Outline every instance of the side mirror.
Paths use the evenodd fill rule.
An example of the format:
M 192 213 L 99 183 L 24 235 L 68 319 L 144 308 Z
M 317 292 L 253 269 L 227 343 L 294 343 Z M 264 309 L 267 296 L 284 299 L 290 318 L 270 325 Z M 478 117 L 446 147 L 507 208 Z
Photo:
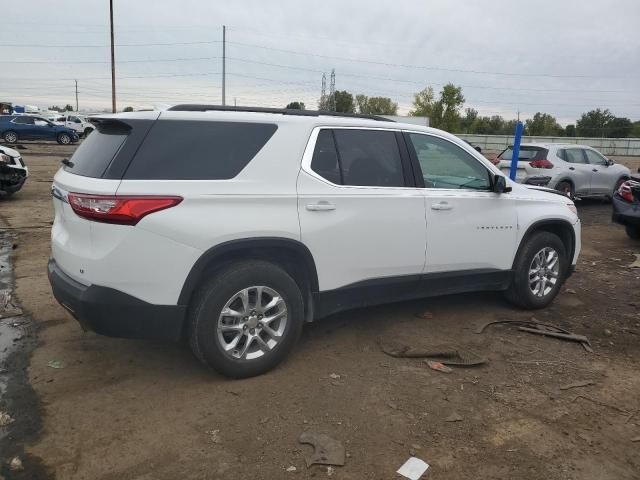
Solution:
M 613 160 L 609 159 L 607 159 L 607 161 L 606 166 L 610 166 L 614 165 L 614 164 Z
M 494 192 L 499 194 L 506 193 L 510 192 L 512 189 L 511 187 L 507 185 L 506 179 L 504 176 L 500 175 L 496 175 L 494 178 L 493 189 Z

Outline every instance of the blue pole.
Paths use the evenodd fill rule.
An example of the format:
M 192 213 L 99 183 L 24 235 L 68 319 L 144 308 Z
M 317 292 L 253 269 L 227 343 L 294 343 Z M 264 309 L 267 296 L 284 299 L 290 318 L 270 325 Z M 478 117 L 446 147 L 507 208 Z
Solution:
M 516 125 L 514 142 L 512 158 L 510 172 L 510 179 L 515 181 L 516 177 L 517 168 L 521 141 L 524 126 L 522 122 L 518 121 Z

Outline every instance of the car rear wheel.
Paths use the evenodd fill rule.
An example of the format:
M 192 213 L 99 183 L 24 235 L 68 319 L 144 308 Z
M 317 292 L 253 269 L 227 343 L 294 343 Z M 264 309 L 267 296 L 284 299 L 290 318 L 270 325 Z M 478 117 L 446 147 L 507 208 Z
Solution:
M 540 231 L 532 235 L 520 249 L 514 267 L 514 275 L 512 283 L 505 294 L 509 301 L 519 307 L 527 309 L 536 309 L 543 308 L 550 304 L 558 293 L 567 272 L 568 262 L 566 250 L 560 238 L 551 232 Z
M 574 199 L 575 195 L 575 192 L 574 187 L 572 183 L 568 181 L 562 181 L 557 184 L 555 189 L 561 192 L 562 192 L 569 197 L 569 198 Z
M 631 239 L 636 240 L 640 240 L 640 226 L 632 226 L 628 225 L 624 227 L 627 234 Z
M 71 136 L 69 134 L 65 133 L 60 133 L 57 138 L 57 142 L 62 145 L 67 145 L 71 144 L 72 140 Z
M 228 267 L 213 277 L 198 290 L 190 307 L 189 320 L 189 341 L 194 354 L 206 365 L 224 375 L 233 378 L 246 378 L 262 374 L 278 365 L 292 349 L 301 333 L 304 319 L 304 312 L 302 295 L 296 283 L 284 270 L 268 262 L 255 260 L 242 262 Z
M 17 142 L 18 140 L 18 136 L 16 132 L 12 131 L 8 131 L 3 134 L 3 138 L 5 142 L 12 144 Z

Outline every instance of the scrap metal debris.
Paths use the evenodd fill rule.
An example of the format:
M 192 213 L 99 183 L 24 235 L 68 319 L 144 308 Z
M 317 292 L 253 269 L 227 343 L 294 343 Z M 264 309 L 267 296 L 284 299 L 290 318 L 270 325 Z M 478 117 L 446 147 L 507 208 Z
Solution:
M 519 326 L 519 330 L 524 332 L 552 337 L 564 340 L 577 342 L 581 344 L 587 352 L 593 353 L 590 342 L 586 336 L 576 334 L 555 325 L 540 322 L 533 318 L 530 320 L 501 320 L 491 321 L 481 326 L 475 333 L 479 334 L 483 333 L 486 328 L 492 325 L 499 324 L 511 324 Z
M 475 366 L 487 363 L 487 359 L 469 351 L 463 351 L 455 347 L 445 346 L 426 348 L 419 348 L 397 342 L 386 343 L 379 340 L 380 347 L 384 353 L 390 356 L 400 358 L 427 358 L 445 365 L 449 365 L 467 367 Z
M 8 413 L 4 412 L 0 412 L 0 427 L 4 427 L 14 422 L 14 419 Z
M 62 362 L 55 360 L 53 360 L 48 362 L 48 366 L 55 369 L 59 369 L 63 368 L 63 366 Z
M 451 415 L 444 419 L 445 422 L 459 422 L 463 421 L 463 417 L 456 412 L 453 412 Z
M 23 464 L 21 459 L 18 456 L 14 457 L 10 460 L 9 465 L 10 470 L 15 471 L 20 471 L 24 470 Z
M 334 439 L 327 435 L 310 432 L 303 432 L 299 438 L 299 442 L 303 444 L 308 444 L 314 447 L 314 452 L 305 459 L 307 468 L 314 464 L 344 466 L 345 462 L 345 451 L 342 443 Z
M 425 360 L 425 362 L 431 369 L 442 372 L 443 373 L 452 373 L 453 369 L 449 367 L 448 367 L 441 362 L 438 362 L 429 360 Z
M 634 254 L 636 258 L 636 260 L 627 267 L 631 268 L 640 268 L 640 254 Z
M 426 472 L 429 467 L 427 463 L 420 459 L 416 457 L 410 457 L 397 471 L 397 473 L 411 480 L 419 480 L 422 475 Z
M 566 390 L 594 385 L 595 385 L 595 382 L 591 380 L 585 380 L 581 381 L 577 381 L 566 385 L 560 386 L 560 390 Z

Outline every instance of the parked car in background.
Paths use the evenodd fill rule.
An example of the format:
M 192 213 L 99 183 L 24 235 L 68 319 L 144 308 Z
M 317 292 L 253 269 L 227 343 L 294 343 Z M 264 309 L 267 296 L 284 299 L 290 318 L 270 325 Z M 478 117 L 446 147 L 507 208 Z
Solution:
M 23 161 L 19 152 L 13 149 L 4 146 L 0 146 L 0 197 L 7 196 L 12 194 L 20 190 L 24 184 L 28 176 L 28 169 Z
M 479 290 L 505 291 L 506 298 L 523 309 L 543 308 L 553 300 L 576 265 L 581 243 L 581 225 L 573 202 L 561 194 L 538 191 L 507 180 L 486 158 L 455 136 L 436 129 L 388 121 L 383 118 L 318 112 L 191 105 L 180 105 L 163 112 L 135 112 L 93 117 L 97 128 L 55 175 L 52 188 L 55 218 L 51 233 L 52 255 L 48 269 L 54 296 L 83 326 L 109 336 L 188 340 L 195 355 L 206 365 L 234 378 L 260 374 L 276 366 L 294 346 L 305 323 L 342 310 L 421 297 Z
M 571 198 L 580 197 L 602 196 L 611 197 L 617 192 L 621 184 L 630 177 L 630 170 L 624 166 L 613 162 L 596 150 L 588 146 L 572 144 L 557 144 L 529 143 L 521 145 L 519 155 L 516 176 L 516 181 L 520 183 L 544 186 L 561 191 Z M 513 148 L 509 146 L 497 156 L 496 165 L 508 176 L 510 171 Z
M 57 116 L 54 123 L 65 126 L 74 130 L 81 138 L 87 136 L 94 130 L 94 126 L 89 122 L 87 120 L 84 116 L 72 113 Z
M 13 144 L 20 140 L 55 140 L 60 144 L 67 145 L 79 141 L 79 136 L 74 130 L 64 126 L 58 125 L 40 116 L 22 115 L 11 115 L 9 116 L 0 116 L 0 136 L 6 143 Z
M 640 240 L 640 168 L 637 174 L 632 175 L 630 179 L 622 183 L 613 198 L 613 211 L 612 220 L 615 222 L 624 226 L 629 237 L 636 240 Z

